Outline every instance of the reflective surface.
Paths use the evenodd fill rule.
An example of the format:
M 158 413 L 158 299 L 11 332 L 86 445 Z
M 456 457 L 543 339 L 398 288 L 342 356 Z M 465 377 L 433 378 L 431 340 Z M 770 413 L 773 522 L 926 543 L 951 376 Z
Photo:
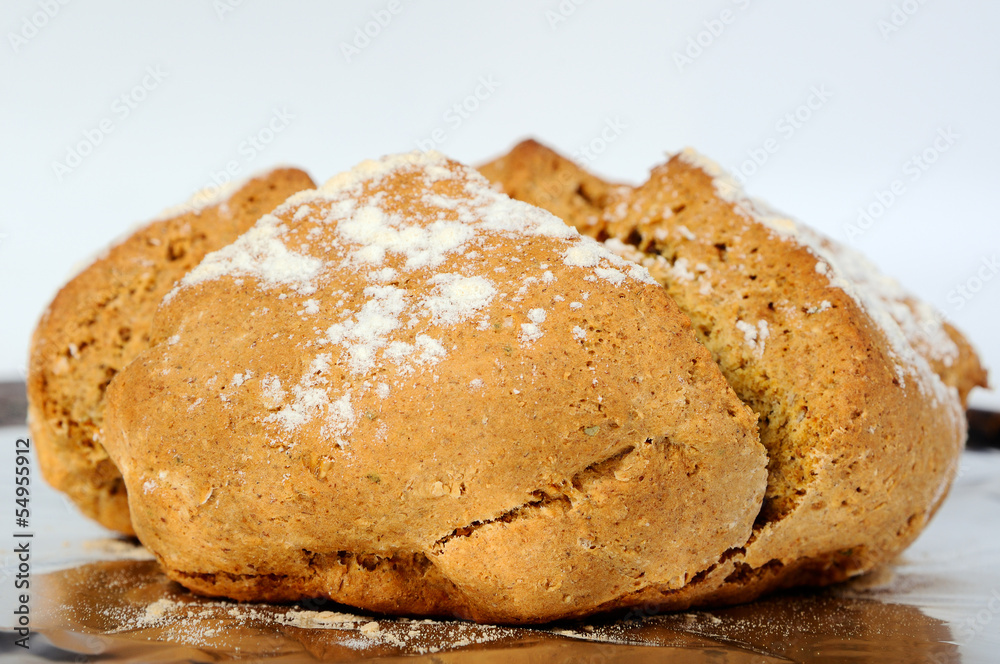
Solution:
M 292 625 L 290 616 L 303 615 L 301 606 L 239 605 L 193 597 L 164 577 L 154 561 L 126 561 L 94 563 L 44 576 L 40 585 L 45 609 L 37 626 L 55 646 L 75 654 L 90 654 L 95 660 L 140 661 L 170 657 L 200 661 L 234 658 L 349 661 L 423 654 L 407 661 L 449 662 L 482 661 L 532 662 L 567 661 L 665 661 L 716 662 L 962 662 L 952 627 L 917 607 L 864 597 L 872 592 L 854 586 L 831 592 L 793 593 L 727 609 L 656 616 L 620 621 L 609 619 L 534 629 L 502 628 L 452 621 L 406 621 L 364 618 L 311 628 Z M 351 611 L 347 608 L 325 605 L 304 615 L 323 616 L 317 609 Z
M 798 591 L 727 609 L 624 619 L 615 616 L 530 629 L 481 626 L 459 621 L 396 620 L 363 615 L 344 606 L 240 604 L 194 597 L 165 578 L 144 550 L 77 521 L 57 495 L 39 485 L 34 495 L 37 555 L 32 580 L 32 647 L 29 653 L 13 646 L 10 632 L 0 635 L 0 659 L 7 661 L 116 661 L 120 662 L 261 660 L 272 661 L 540 662 L 937 662 L 1000 662 L 1000 452 L 966 452 L 955 488 L 929 528 L 895 565 L 842 586 L 820 591 Z M 11 586 L 9 552 L 4 549 L 3 596 Z M 0 625 L 9 630 L 11 611 L 0 599 Z

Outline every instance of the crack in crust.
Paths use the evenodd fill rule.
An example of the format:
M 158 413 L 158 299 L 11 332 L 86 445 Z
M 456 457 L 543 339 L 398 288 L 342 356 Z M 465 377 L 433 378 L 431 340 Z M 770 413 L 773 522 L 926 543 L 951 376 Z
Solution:
M 222 571 L 202 573 L 171 569 L 159 561 L 170 578 L 203 595 L 225 597 L 241 601 L 257 601 L 280 602 L 324 599 L 387 614 L 463 615 L 467 613 L 466 601 L 461 591 L 439 573 L 431 561 L 422 553 L 396 552 L 389 553 L 315 552 L 303 549 L 302 554 L 307 563 L 301 574 L 283 573 L 237 573 Z
M 389 566 L 393 571 L 403 569 L 424 574 L 433 567 L 433 563 L 422 553 L 406 552 L 376 553 L 359 553 L 343 550 L 327 553 L 310 551 L 302 548 L 301 552 L 307 561 L 305 566 L 313 576 L 334 564 L 350 569 L 362 569 L 367 572 L 373 572 Z M 233 582 L 256 581 L 266 580 L 273 581 L 301 578 L 302 575 L 279 573 L 237 573 L 222 571 L 208 573 L 179 570 L 172 570 L 172 572 L 183 577 L 217 583 L 220 578 Z
M 572 508 L 573 500 L 578 494 L 586 493 L 586 485 L 597 479 L 613 474 L 623 463 L 625 459 L 638 448 L 634 445 L 629 445 L 613 454 L 593 463 L 559 484 L 554 484 L 546 489 L 539 489 L 532 492 L 536 499 L 513 508 L 493 518 L 474 521 L 468 525 L 457 528 L 447 535 L 437 540 L 431 547 L 432 552 L 437 555 L 443 552 L 449 542 L 456 538 L 470 536 L 478 530 L 493 523 L 509 523 L 523 515 L 529 510 L 560 503 Z M 652 444 L 652 439 L 646 438 L 645 444 Z M 572 487 L 572 491 L 565 491 L 561 487 Z
M 563 171 L 582 177 L 568 160 L 535 142 L 525 142 L 482 170 L 510 195 L 544 206 L 626 258 L 644 265 L 674 298 L 740 398 L 759 415 L 761 440 L 768 452 L 768 486 L 764 504 L 740 558 L 710 567 L 682 588 L 662 593 L 651 587 L 643 597 L 672 609 L 741 602 L 784 586 L 837 582 L 888 559 L 914 539 L 945 493 L 940 478 L 946 478 L 964 434 L 929 413 L 947 408 L 902 387 L 894 369 L 889 337 L 848 293 L 815 276 L 827 267 L 805 242 L 793 241 L 779 248 L 771 227 L 744 214 L 718 189 L 713 168 L 682 155 L 655 169 L 645 185 L 620 190 L 616 205 L 600 204 L 587 214 L 536 195 Z M 958 349 L 953 365 L 936 361 L 935 348 L 903 330 L 907 340 L 947 385 L 956 387 L 963 403 L 968 390 L 986 380 L 973 350 L 957 331 L 945 324 L 944 331 Z M 889 305 L 909 308 L 918 320 L 920 303 L 911 296 Z M 850 273 L 844 277 L 860 284 L 872 277 Z
M 158 313 L 157 336 L 192 327 L 171 349 L 160 344 L 116 378 L 109 389 L 109 449 L 125 470 L 130 486 L 145 487 L 154 470 L 185 456 L 154 491 L 136 493 L 139 532 L 176 568 L 206 572 L 207 576 L 174 575 L 195 592 L 255 600 L 322 596 L 370 610 L 462 614 L 482 621 L 537 622 L 592 613 L 594 607 L 647 585 L 676 588 L 747 538 L 765 490 L 765 457 L 750 409 L 743 406 L 691 329 L 691 322 L 645 274 L 587 241 L 572 240 L 612 262 L 616 270 L 589 272 L 592 256 L 570 256 L 559 237 L 522 246 L 505 237 L 487 242 L 481 268 L 509 267 L 506 258 L 516 253 L 539 267 L 538 287 L 520 299 L 484 305 L 480 324 L 443 327 L 441 345 L 452 359 L 398 382 L 380 368 L 369 377 L 391 384 L 392 402 L 348 371 L 346 350 L 321 354 L 330 386 L 357 386 L 359 395 L 329 400 L 328 416 L 282 438 L 300 446 L 294 453 L 275 444 L 260 417 L 270 401 L 256 398 L 269 376 L 294 386 L 305 362 L 296 335 L 313 335 L 341 317 L 332 307 L 306 319 L 299 310 L 300 299 L 247 288 L 226 278 L 211 280 L 171 301 Z M 274 215 L 278 221 L 300 219 L 284 247 L 304 249 L 315 228 L 332 233 L 323 210 L 297 200 Z M 334 404 L 351 402 L 351 462 L 325 469 L 320 458 L 330 450 L 330 429 L 343 415 Z M 214 375 L 235 362 L 258 376 L 243 400 L 215 400 Z M 406 174 L 378 180 L 393 204 L 382 211 L 412 209 L 410 201 L 425 198 L 424 182 Z M 346 261 L 322 273 L 360 308 L 367 278 Z M 515 344 L 522 309 L 532 321 L 536 305 L 549 312 L 547 336 L 534 345 Z M 189 518 L 222 473 L 242 477 L 236 491 L 216 493 L 211 509 Z M 248 323 L 217 310 L 220 296 L 233 312 L 265 304 L 270 320 Z M 409 294 L 434 291 L 433 277 L 406 281 Z M 314 247 L 315 258 L 330 262 L 341 254 Z M 458 273 L 459 262 L 444 262 L 435 274 Z M 219 451 L 235 445 L 236 455 L 220 463 Z M 495 277 L 498 286 L 521 277 Z M 635 286 L 621 278 L 642 277 Z

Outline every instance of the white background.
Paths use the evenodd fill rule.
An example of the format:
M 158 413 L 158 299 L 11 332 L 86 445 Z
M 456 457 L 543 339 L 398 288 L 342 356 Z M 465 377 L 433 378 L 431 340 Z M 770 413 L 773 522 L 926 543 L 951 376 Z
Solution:
M 189 0 L 165 2 L 4 0 L 0 16 L 0 205 L 1 379 L 22 376 L 28 340 L 37 317 L 74 266 L 130 227 L 187 198 L 233 161 L 242 176 L 281 162 L 300 165 L 321 181 L 363 159 L 414 148 L 437 128 L 445 130 L 437 149 L 475 165 L 531 135 L 571 155 L 597 138 L 608 121 L 625 126 L 588 166 L 613 179 L 636 183 L 669 152 L 690 145 L 735 170 L 770 138 L 777 148 L 746 182 L 751 193 L 863 251 L 967 332 L 992 367 L 1000 367 L 1000 274 L 966 301 L 953 290 L 975 278 L 981 263 L 1000 254 L 997 195 L 1000 101 L 1000 3 L 982 1 L 854 0 L 816 4 L 787 0 L 715 0 L 708 2 L 539 2 L 467 3 L 399 0 L 399 12 L 349 61 L 342 48 L 389 2 Z M 856 221 L 859 207 L 875 206 L 896 179 L 902 191 L 862 235 L 848 239 L 844 226 Z M 107 117 L 113 130 L 67 174 L 53 168 Z M 258 154 L 243 141 L 267 128 L 276 110 L 294 116 Z M 465 118 L 448 110 L 476 92 L 481 77 L 497 84 Z M 129 108 L 119 99 L 143 83 L 148 67 L 163 73 L 160 81 Z M 915 180 L 905 162 L 930 148 L 935 159 Z M 935 136 L 947 130 L 957 136 L 946 151 L 933 151 Z M 802 109 L 814 88 L 829 91 L 829 98 Z M 803 120 L 790 136 L 783 117 L 797 112 Z M 1000 397 L 980 391 L 975 402 L 1000 407 Z

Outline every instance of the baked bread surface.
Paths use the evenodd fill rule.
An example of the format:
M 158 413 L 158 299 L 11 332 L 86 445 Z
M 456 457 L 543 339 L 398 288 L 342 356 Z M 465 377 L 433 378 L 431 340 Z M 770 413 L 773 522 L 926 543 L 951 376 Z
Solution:
M 42 475 L 55 488 L 63 492 L 87 515 L 107 527 L 126 534 L 135 534 L 130 521 L 125 485 L 101 443 L 106 388 L 117 373 L 148 346 L 153 314 L 166 292 L 207 254 L 230 243 L 258 219 L 296 192 L 314 186 L 308 175 L 297 169 L 283 168 L 252 178 L 239 186 L 196 197 L 132 233 L 84 269 L 61 289 L 41 317 L 32 338 L 27 382 L 30 431 L 37 447 Z
M 623 255 L 646 266 L 693 322 L 695 330 L 741 399 L 759 415 L 761 441 L 768 450 L 768 487 L 762 510 L 749 541 L 694 583 L 674 592 L 644 591 L 647 601 L 664 609 L 747 601 L 775 588 L 799 584 L 824 584 L 839 581 L 891 560 L 919 534 L 948 491 L 965 438 L 964 399 L 971 387 L 985 384 L 985 373 L 963 336 L 849 250 L 749 199 L 714 163 L 688 150 L 652 171 L 649 181 L 633 189 L 618 187 L 618 200 L 603 209 L 598 225 L 591 222 L 594 211 L 566 219 Z M 530 140 L 482 170 L 503 190 L 517 196 L 529 180 L 533 191 L 549 191 L 551 174 L 571 172 L 563 157 Z
M 435 154 L 412 153 L 361 164 L 315 191 L 299 193 L 227 248 L 210 255 L 181 281 L 156 314 L 151 346 L 119 374 L 108 390 L 105 446 L 124 476 L 137 534 L 173 578 L 196 592 L 245 600 L 289 600 L 316 596 L 388 613 L 454 615 L 492 622 L 542 622 L 645 601 L 646 594 L 681 590 L 746 541 L 764 498 L 766 461 L 752 412 L 738 400 L 683 314 L 644 268 L 623 260 L 546 212 L 496 193 L 478 173 Z

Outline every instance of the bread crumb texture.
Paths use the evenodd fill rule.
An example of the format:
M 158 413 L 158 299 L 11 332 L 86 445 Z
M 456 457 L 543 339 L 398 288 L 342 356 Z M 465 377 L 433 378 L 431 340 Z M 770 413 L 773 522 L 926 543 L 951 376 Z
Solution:
M 363 163 L 317 189 L 298 193 L 230 245 L 205 257 L 167 296 L 153 323 L 151 346 L 117 376 L 108 391 L 104 443 L 127 484 L 136 533 L 174 579 L 198 593 L 272 602 L 322 596 L 356 607 L 395 614 L 451 615 L 492 622 L 544 622 L 674 594 L 694 583 L 747 542 L 764 499 L 767 458 L 758 438 L 755 415 L 737 398 L 689 321 L 645 267 L 621 257 L 544 210 L 495 192 L 479 173 L 434 153 L 409 153 Z

